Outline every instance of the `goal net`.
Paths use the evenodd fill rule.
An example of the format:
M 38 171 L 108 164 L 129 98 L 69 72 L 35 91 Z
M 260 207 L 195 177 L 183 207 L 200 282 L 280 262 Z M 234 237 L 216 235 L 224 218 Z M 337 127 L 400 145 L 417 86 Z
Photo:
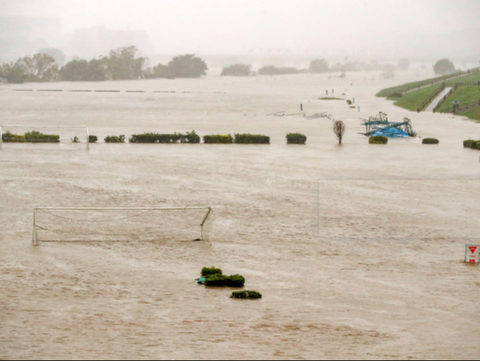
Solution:
M 168 240 L 209 240 L 211 226 L 210 217 L 212 209 L 207 207 L 161 208 L 157 207 L 145 208 L 69 208 L 41 207 L 34 210 L 33 229 L 33 236 L 32 241 L 34 245 L 38 245 L 42 242 L 120 241 L 145 241 Z
M 22 125 L 0 125 L 0 151 L 3 147 L 4 143 L 79 143 L 85 145 L 88 150 L 89 148 L 89 131 L 87 126 L 44 126 Z

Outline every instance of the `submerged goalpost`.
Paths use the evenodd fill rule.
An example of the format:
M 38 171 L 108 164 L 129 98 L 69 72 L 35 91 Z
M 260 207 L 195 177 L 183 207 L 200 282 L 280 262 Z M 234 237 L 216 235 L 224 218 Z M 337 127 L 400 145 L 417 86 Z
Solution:
M 89 150 L 89 130 L 87 126 L 45 126 L 23 125 L 0 125 L 0 150 L 2 150 L 4 141 L 4 135 L 9 133 L 11 129 L 22 129 L 27 131 L 31 131 L 39 129 L 51 129 L 49 130 L 57 129 L 57 132 L 63 134 L 55 134 L 60 137 L 56 142 L 60 142 L 60 139 L 63 135 L 65 137 L 72 136 L 76 137 L 77 130 L 78 130 L 85 135 L 86 149 Z M 31 142 L 50 142 L 47 140 L 29 141 L 24 139 L 22 140 L 17 139 L 8 142 L 18 143 Z M 23 137 L 23 134 L 19 135 Z M 77 140 L 80 142 L 80 139 Z
M 117 241 L 145 241 L 168 240 L 209 240 L 210 221 L 212 211 L 211 207 L 179 207 L 175 208 L 149 207 L 74 208 L 60 207 L 38 207 L 34 209 L 32 243 L 36 246 L 43 242 L 86 242 Z

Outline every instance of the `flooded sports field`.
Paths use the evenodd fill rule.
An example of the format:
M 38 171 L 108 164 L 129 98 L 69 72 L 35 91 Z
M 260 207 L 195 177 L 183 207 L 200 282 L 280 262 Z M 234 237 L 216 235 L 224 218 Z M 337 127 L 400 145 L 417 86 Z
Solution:
M 480 152 L 462 147 L 463 139 L 480 139 L 480 125 L 457 116 L 403 110 L 374 95 L 383 88 L 419 79 L 415 72 L 398 72 L 396 79 L 384 79 L 375 73 L 347 73 L 347 77 L 303 74 L 287 76 L 238 78 L 211 76 L 201 79 L 152 80 L 90 83 L 6 84 L 0 85 L 0 125 L 24 125 L 29 129 L 11 128 L 11 133 L 34 130 L 61 135 L 60 144 L 3 143 L 0 156 L 0 358 L 9 359 L 367 359 L 475 359 L 480 357 L 478 309 L 480 269 L 464 262 L 466 243 L 479 243 Z M 205 239 L 199 242 L 169 227 L 169 236 L 152 240 L 137 227 L 121 221 L 122 241 L 68 242 L 44 242 L 32 247 L 33 217 L 35 207 L 195 207 L 212 207 Z M 188 132 L 194 130 L 200 135 L 248 133 L 270 135 L 269 145 L 215 144 L 112 144 L 102 141 L 107 136 L 158 133 Z M 409 117 L 419 137 L 392 139 L 385 145 L 369 145 L 360 117 L 367 118 L 383 111 L 393 122 Z M 234 289 L 206 287 L 195 282 L 204 266 L 220 267 L 226 274 L 241 274 L 246 278 L 245 289 L 261 291 L 261 300 L 236 300 L 228 298 Z M 324 112 L 347 124 L 342 146 L 338 144 L 329 118 L 311 116 Z M 87 150 L 84 130 L 41 128 L 41 126 L 84 126 L 100 139 Z M 306 145 L 286 145 L 286 133 L 306 134 Z M 161 214 L 151 221 L 161 228 L 175 222 Z M 421 137 L 439 138 L 439 145 L 422 145 Z M 80 144 L 69 141 L 79 135 Z M 319 100 L 326 96 L 340 99 Z

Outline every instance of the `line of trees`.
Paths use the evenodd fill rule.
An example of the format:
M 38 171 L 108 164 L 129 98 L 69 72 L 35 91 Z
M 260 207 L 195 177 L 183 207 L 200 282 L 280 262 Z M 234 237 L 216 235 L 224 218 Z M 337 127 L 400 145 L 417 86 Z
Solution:
M 40 82 L 67 81 L 91 81 L 122 80 L 164 78 L 198 78 L 206 74 L 208 68 L 204 60 L 192 54 L 180 55 L 175 57 L 166 65 L 159 64 L 152 68 L 148 67 L 148 58 L 139 56 L 136 46 L 118 48 L 110 51 L 109 56 L 103 56 L 89 60 L 75 59 L 60 67 L 52 55 L 44 53 L 38 53 L 34 55 L 21 58 L 15 62 L 5 63 L 0 66 L 0 78 L 4 78 L 9 83 Z
M 262 66 L 257 73 L 251 70 L 251 66 L 246 64 L 236 64 L 224 67 L 221 72 L 221 76 L 250 76 L 258 74 L 263 75 L 276 75 L 289 74 L 312 73 L 330 73 L 341 72 L 343 75 L 346 72 L 365 70 L 363 71 L 387 71 L 392 72 L 397 69 L 406 70 L 410 67 L 410 61 L 407 59 L 400 59 L 397 65 L 391 64 L 380 64 L 374 61 L 370 63 L 356 62 L 347 61 L 344 63 L 338 63 L 332 66 L 324 59 L 315 59 L 310 61 L 310 66 L 306 69 L 300 69 L 293 67 L 279 67 L 272 65 Z

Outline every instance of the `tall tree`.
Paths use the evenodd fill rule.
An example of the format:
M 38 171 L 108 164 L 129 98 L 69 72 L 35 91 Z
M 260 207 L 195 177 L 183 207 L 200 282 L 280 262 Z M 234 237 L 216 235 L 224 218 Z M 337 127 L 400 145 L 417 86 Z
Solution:
M 27 77 L 26 74 L 24 65 L 18 61 L 16 63 L 10 62 L 12 63 L 5 63 L 0 66 L 0 77 L 6 79 L 8 83 L 14 83 L 19 84 L 25 82 Z
M 108 60 L 105 56 L 104 58 L 93 59 L 87 62 L 87 61 L 82 59 L 78 60 L 73 60 L 69 62 L 63 67 L 60 70 L 60 76 L 62 80 L 69 81 L 102 81 L 107 80 L 107 66 Z
M 62 80 L 67 81 L 83 81 L 87 80 L 86 76 L 88 69 L 88 62 L 82 59 L 80 60 L 73 60 L 64 65 L 60 70 L 60 76 Z
M 44 54 L 37 53 L 31 57 L 26 57 L 19 59 L 20 64 L 23 64 L 25 71 L 26 81 L 37 82 L 46 82 L 53 81 L 58 79 L 58 67 L 55 63 L 55 59 L 51 56 Z
M 108 71 L 109 77 L 113 80 L 119 80 L 138 79 L 143 77 L 143 69 L 147 59 L 143 57 L 136 57 L 138 50 L 134 45 L 129 47 L 123 47 L 111 50 L 108 59 Z
M 221 76 L 249 76 L 251 73 L 251 67 L 250 65 L 242 64 L 233 64 L 222 69 Z
M 454 64 L 449 60 L 447 59 L 441 59 L 434 64 L 433 69 L 435 74 L 440 75 L 445 75 L 453 73 L 455 70 Z
M 204 60 L 195 56 L 195 54 L 187 54 L 174 57 L 167 65 L 173 76 L 177 78 L 198 78 L 206 74 L 208 68 Z
M 338 140 L 339 144 L 342 144 L 342 140 L 345 132 L 345 129 L 346 127 L 344 122 L 340 120 L 336 120 L 338 121 L 334 121 L 333 126 L 333 131 L 336 136 Z
M 324 73 L 329 71 L 329 66 L 328 62 L 324 59 L 315 59 L 310 62 L 309 72 L 312 73 Z

